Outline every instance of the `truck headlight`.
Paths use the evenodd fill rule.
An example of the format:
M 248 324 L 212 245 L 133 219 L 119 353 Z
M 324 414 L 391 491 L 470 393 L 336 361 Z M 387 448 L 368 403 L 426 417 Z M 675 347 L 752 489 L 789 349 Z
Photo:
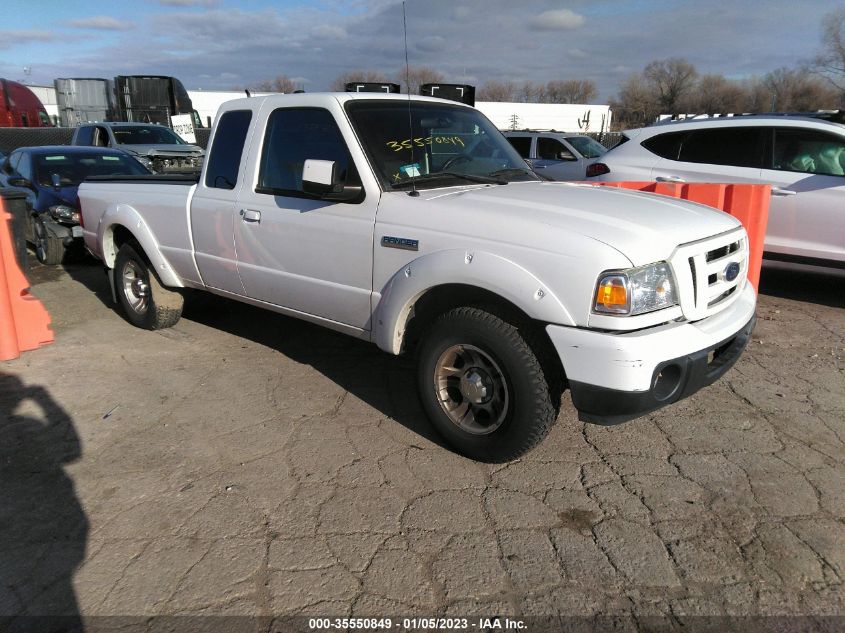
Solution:
M 677 304 L 675 284 L 671 269 L 667 263 L 659 262 L 654 264 L 621 271 L 605 272 L 599 278 L 593 308 L 594 313 L 626 316 L 633 316 L 669 307 Z
M 146 156 L 136 155 L 135 158 L 144 166 L 149 169 L 151 169 L 153 164 L 153 160 Z
M 50 214 L 56 221 L 63 222 L 70 222 L 79 223 L 80 219 L 80 214 L 75 208 L 65 205 L 56 205 L 48 207 Z

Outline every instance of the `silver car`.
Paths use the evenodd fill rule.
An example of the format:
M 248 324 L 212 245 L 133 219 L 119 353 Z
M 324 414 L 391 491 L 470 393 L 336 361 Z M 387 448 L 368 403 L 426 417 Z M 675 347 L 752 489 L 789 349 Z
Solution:
M 587 166 L 595 162 L 607 151 L 605 147 L 589 136 L 551 131 L 526 131 L 503 131 L 511 144 L 538 174 L 550 180 L 581 180 L 585 178 Z
M 805 116 L 752 115 L 688 120 L 626 131 L 624 140 L 588 169 L 588 175 L 598 180 L 625 181 L 766 183 L 773 185 L 764 252 L 764 265 L 845 274 L 845 125 L 821 118 Z

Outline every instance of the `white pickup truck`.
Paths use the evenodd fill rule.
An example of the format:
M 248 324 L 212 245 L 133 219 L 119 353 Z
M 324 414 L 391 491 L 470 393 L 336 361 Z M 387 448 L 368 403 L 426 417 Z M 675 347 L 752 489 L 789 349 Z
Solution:
M 545 437 L 557 416 L 563 388 L 569 388 L 581 420 L 608 424 L 629 420 L 681 399 L 716 380 L 732 366 L 748 342 L 755 320 L 756 293 L 747 281 L 748 235 L 734 218 L 704 206 L 665 197 L 615 189 L 540 181 L 496 128 L 474 108 L 437 99 L 378 94 L 344 93 L 279 95 L 230 101 L 221 107 L 201 176 L 191 181 L 167 176 L 120 177 L 85 183 L 79 189 L 86 245 L 109 269 L 114 297 L 132 324 L 151 329 L 170 327 L 181 317 L 182 289 L 201 289 L 316 323 L 372 342 L 390 354 L 416 351 L 419 397 L 434 426 L 457 451 L 483 461 L 505 461 L 526 452 Z

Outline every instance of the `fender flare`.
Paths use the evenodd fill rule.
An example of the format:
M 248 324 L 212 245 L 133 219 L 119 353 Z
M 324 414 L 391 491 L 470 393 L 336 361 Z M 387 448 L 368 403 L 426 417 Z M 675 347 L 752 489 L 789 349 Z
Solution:
M 453 249 L 424 255 L 403 266 L 386 284 L 374 309 L 373 322 L 373 340 L 379 348 L 393 354 L 400 353 L 408 319 L 415 303 L 427 292 L 439 286 L 457 284 L 472 286 L 488 291 L 512 303 L 532 318 L 543 322 L 574 326 L 574 321 L 563 304 L 539 278 L 512 261 L 491 253 Z
M 126 229 L 140 245 L 161 280 L 163 285 L 171 287 L 184 287 L 182 281 L 161 253 L 158 243 L 149 227 L 137 210 L 129 205 L 120 203 L 109 205 L 101 217 L 97 230 L 97 241 L 100 246 L 103 261 L 108 268 L 114 268 L 117 251 L 114 242 L 114 228 L 120 226 Z

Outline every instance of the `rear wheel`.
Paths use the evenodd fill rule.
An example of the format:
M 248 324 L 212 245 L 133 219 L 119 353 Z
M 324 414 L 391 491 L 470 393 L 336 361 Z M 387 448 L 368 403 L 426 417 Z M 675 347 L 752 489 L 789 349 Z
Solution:
M 112 272 L 118 300 L 125 315 L 130 322 L 139 327 L 152 330 L 168 328 L 176 324 L 181 316 L 184 300 L 180 293 L 163 286 L 139 247 L 136 243 L 126 243 L 121 246 L 116 257 L 115 266 Z
M 483 461 L 496 462 L 508 461 L 525 453 L 545 438 L 557 416 L 558 409 L 554 402 L 549 383 L 538 358 L 528 341 L 528 331 L 480 308 L 462 307 L 451 310 L 435 321 L 423 337 L 419 347 L 418 370 L 418 387 L 422 403 L 434 426 L 449 444 L 466 456 Z
M 32 216 L 32 226 L 33 240 L 36 256 L 39 262 L 46 265 L 57 265 L 63 262 L 65 255 L 65 247 L 63 241 L 49 230 L 45 223 L 38 215 Z

